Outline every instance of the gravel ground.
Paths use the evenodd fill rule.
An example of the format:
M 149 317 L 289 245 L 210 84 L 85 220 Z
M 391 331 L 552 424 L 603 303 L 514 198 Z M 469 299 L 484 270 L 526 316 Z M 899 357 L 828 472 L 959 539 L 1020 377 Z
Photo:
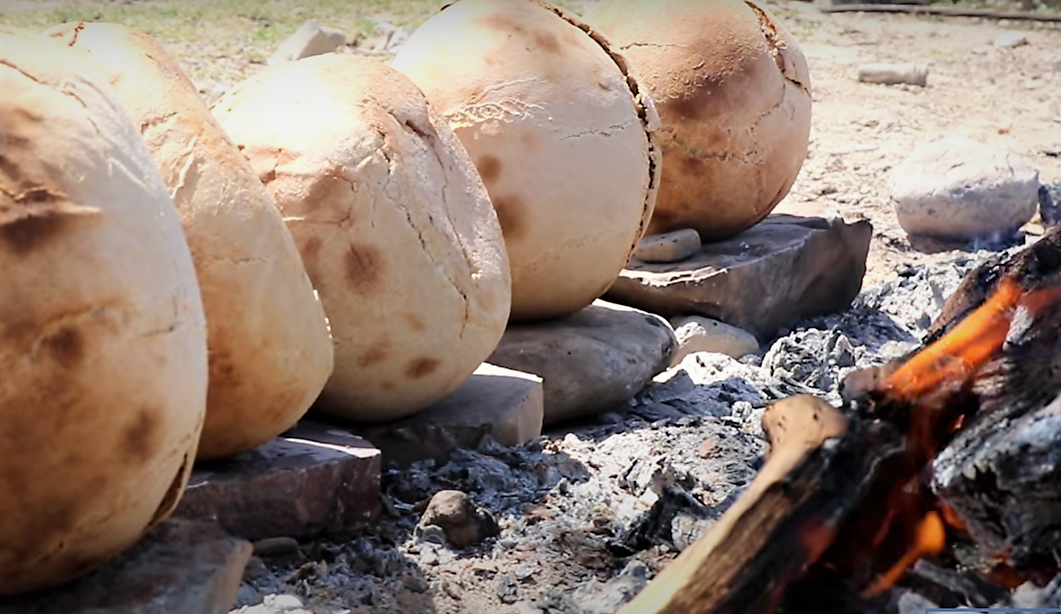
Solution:
M 718 354 L 695 353 L 661 376 L 629 403 L 590 422 L 549 432 L 528 445 L 510 450 L 488 440 L 477 450 L 457 453 L 444 467 L 425 462 L 383 476 L 389 516 L 376 526 L 342 541 L 305 544 L 295 553 L 253 561 L 239 598 L 241 614 L 309 611 L 318 614 L 385 612 L 428 613 L 610 614 L 640 589 L 654 574 L 714 522 L 755 475 L 767 446 L 759 422 L 767 402 L 803 391 L 838 401 L 837 384 L 849 370 L 877 364 L 911 349 L 965 273 L 991 253 L 981 250 L 938 263 L 906 267 L 895 279 L 865 290 L 847 312 L 811 320 L 778 338 L 762 353 L 737 360 Z M 436 528 L 417 526 L 431 496 L 442 490 L 460 490 L 498 526 L 497 535 L 462 550 L 451 545 Z

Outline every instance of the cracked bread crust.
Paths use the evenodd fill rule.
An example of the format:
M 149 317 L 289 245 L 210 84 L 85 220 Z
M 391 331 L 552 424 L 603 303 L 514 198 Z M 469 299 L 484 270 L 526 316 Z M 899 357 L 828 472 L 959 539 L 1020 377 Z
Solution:
M 755 2 L 739 0 L 700 1 L 696 0 L 667 0 L 657 3 L 641 3 L 636 0 L 603 0 L 588 11 L 584 20 L 605 33 L 629 59 L 656 103 L 661 118 L 660 141 L 665 162 L 655 210 L 647 234 L 655 234 L 683 228 L 695 228 L 706 241 L 727 239 L 759 222 L 787 195 L 805 159 L 809 138 L 811 111 L 809 68 L 794 36 L 766 10 Z
M 557 318 L 576 312 L 603 295 L 626 264 L 652 214 L 662 161 L 653 135 L 659 116 L 625 61 L 605 39 L 568 12 L 535 0 L 458 0 L 420 26 L 404 44 L 391 65 L 411 78 L 445 117 L 474 160 L 500 218 L 511 263 L 513 282 L 512 320 L 525 322 Z
M 0 294 L 0 446 L 0 597 L 50 587 L 86 574 L 136 542 L 153 525 L 167 517 L 188 479 L 205 415 L 207 384 L 206 324 L 195 271 L 175 207 L 141 137 L 102 76 L 78 56 L 37 33 L 0 26 L 0 142 L 0 265 L 5 289 Z
M 71 22 L 44 31 L 57 43 L 84 53 L 108 80 L 143 137 L 179 211 L 197 271 L 207 319 L 210 377 L 207 414 L 198 453 L 200 459 L 224 458 L 254 449 L 293 426 L 307 411 L 320 392 L 333 369 L 333 353 L 327 320 L 284 221 L 253 169 L 212 116 L 201 96 L 173 57 L 148 34 L 118 24 Z
M 497 216 L 466 152 L 417 88 L 406 77 L 374 59 L 328 53 L 270 68 L 244 82 L 216 102 L 212 111 L 246 155 L 282 211 L 331 322 L 335 346 L 335 370 L 312 412 L 339 420 L 372 422 L 396 419 L 423 410 L 460 386 L 495 348 L 506 326 L 511 300 L 508 261 Z

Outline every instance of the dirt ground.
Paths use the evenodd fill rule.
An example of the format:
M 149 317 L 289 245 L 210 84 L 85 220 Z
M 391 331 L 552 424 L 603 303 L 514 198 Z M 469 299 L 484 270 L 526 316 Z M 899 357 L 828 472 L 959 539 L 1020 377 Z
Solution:
M 887 189 L 887 173 L 917 145 L 948 134 L 960 134 L 1026 156 L 1040 172 L 1040 182 L 1055 189 L 1061 181 L 1061 99 L 1056 95 L 1061 81 L 1061 28 L 1023 23 L 960 18 L 937 18 L 874 14 L 825 14 L 809 3 L 793 2 L 776 10 L 800 40 L 812 71 L 813 117 L 809 155 L 794 188 L 780 208 L 835 209 L 848 218 L 866 217 L 876 228 L 864 287 L 888 278 L 905 264 L 954 256 L 945 246 L 918 244 L 916 249 L 896 222 Z M 930 70 L 927 87 L 868 85 L 856 80 L 857 66 L 869 62 L 928 62 Z M 1009 49 L 994 47 L 993 40 L 1011 29 L 1025 32 L 1029 44 Z

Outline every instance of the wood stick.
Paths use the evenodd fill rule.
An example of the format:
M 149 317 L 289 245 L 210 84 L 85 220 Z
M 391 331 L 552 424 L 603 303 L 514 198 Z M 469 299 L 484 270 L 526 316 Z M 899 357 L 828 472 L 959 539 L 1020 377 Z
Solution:
M 826 442 L 848 434 L 848 420 L 840 411 L 820 399 L 805 394 L 776 401 L 764 413 L 763 426 L 771 445 L 765 464 L 745 492 L 702 537 L 670 564 L 618 614 L 698 614 L 729 612 L 744 614 L 770 611 L 781 597 L 768 591 L 771 577 L 781 580 L 803 570 L 791 568 L 791 563 L 812 560 L 830 544 L 833 529 L 831 517 L 790 518 L 791 511 L 816 507 L 807 505 L 810 498 L 827 493 L 818 483 L 831 456 L 823 447 Z M 776 540 L 782 548 L 772 549 L 766 544 L 781 530 L 802 530 L 800 538 Z M 795 546 L 808 551 L 793 557 L 786 549 Z
M 1044 22 L 1061 22 L 1061 14 L 1036 13 L 1017 11 L 1001 11 L 989 9 L 982 9 L 899 4 L 850 4 L 846 5 L 822 6 L 821 11 L 825 13 L 860 12 L 897 13 L 944 16 L 951 17 L 977 17 L 1002 20 L 1018 20 Z

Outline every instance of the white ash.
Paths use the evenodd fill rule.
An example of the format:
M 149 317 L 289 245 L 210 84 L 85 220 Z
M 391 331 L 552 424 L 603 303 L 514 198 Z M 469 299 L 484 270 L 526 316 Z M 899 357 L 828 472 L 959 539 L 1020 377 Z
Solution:
M 628 403 L 600 416 L 598 422 L 556 431 L 518 448 L 505 448 L 488 438 L 476 451 L 459 451 L 442 467 L 428 461 L 384 474 L 385 507 L 391 512 L 376 525 L 346 539 L 302 544 L 298 556 L 270 559 L 251 565 L 238 602 L 244 614 L 292 611 L 268 607 L 267 595 L 285 595 L 313 614 L 397 613 L 586 614 L 614 612 L 680 551 L 711 526 L 753 478 L 767 449 L 759 420 L 769 402 L 797 393 L 811 393 L 836 401 L 839 381 L 850 369 L 880 364 L 913 348 L 963 275 L 991 254 L 977 251 L 947 263 L 904 270 L 896 280 L 865 290 L 848 312 L 809 320 L 773 341 L 763 356 L 750 355 L 737 360 L 721 354 L 695 353 L 664 373 Z M 439 490 L 460 490 L 497 520 L 500 535 L 456 551 L 431 527 L 414 530 L 429 498 Z
M 681 531 L 680 547 L 686 546 L 726 508 L 738 490 L 753 478 L 766 448 L 762 439 L 720 419 L 685 415 L 675 420 L 646 421 L 629 411 L 621 423 L 587 427 L 565 435 L 549 436 L 512 450 L 487 439 L 476 451 L 458 451 L 446 465 L 435 468 L 430 460 L 384 476 L 387 501 L 397 517 L 342 544 L 309 544 L 305 563 L 269 560 L 241 589 L 239 605 L 259 604 L 267 594 L 288 594 L 298 597 L 311 612 L 422 612 L 409 603 L 409 594 L 421 596 L 420 606 L 439 612 L 519 611 L 523 611 L 590 612 L 594 602 L 609 603 L 631 597 L 650 574 L 639 572 L 639 563 L 651 571 L 680 548 L 666 539 L 657 539 L 641 552 L 623 552 L 622 539 L 650 511 L 668 488 L 677 488 L 703 507 L 704 517 L 672 519 Z M 444 538 L 413 530 L 423 503 L 437 490 L 461 490 L 494 515 L 502 531 L 499 536 L 459 552 L 444 545 Z M 707 459 L 696 453 L 706 439 L 714 443 Z
M 819 390 L 828 401 L 839 403 L 838 387 L 844 376 L 855 370 L 879 365 L 902 356 L 917 346 L 946 301 L 969 271 L 1000 253 L 981 250 L 957 258 L 951 261 L 920 267 L 909 266 L 899 271 L 895 279 L 864 290 L 846 312 L 807 320 L 794 330 L 776 339 L 765 353 L 761 366 L 774 378 Z M 1015 251 L 1024 246 L 1014 246 L 1008 251 Z
M 938 605 L 912 591 L 904 591 L 898 600 L 897 607 L 899 614 L 923 614 L 934 609 L 938 609 Z
M 1041 589 L 1029 581 L 1016 588 L 1009 600 L 995 605 L 992 607 L 1030 610 L 1035 609 L 1054 609 L 1061 608 L 1061 576 L 1057 576 Z

